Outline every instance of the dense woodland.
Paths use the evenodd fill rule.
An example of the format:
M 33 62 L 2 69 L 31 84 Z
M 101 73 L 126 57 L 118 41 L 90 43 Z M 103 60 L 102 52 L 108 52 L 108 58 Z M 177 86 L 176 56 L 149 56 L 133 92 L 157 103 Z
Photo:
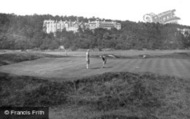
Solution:
M 184 35 L 176 29 L 179 28 L 190 28 L 189 26 L 184 26 L 176 24 L 168 24 L 164 25 L 157 23 L 148 23 L 138 22 L 138 23 L 130 21 L 116 21 L 121 23 L 122 29 L 120 30 L 113 29 L 109 30 L 99 28 L 94 30 L 83 29 L 79 28 L 79 32 L 75 33 L 71 32 L 68 32 L 64 30 L 61 32 L 57 32 L 55 36 L 52 32 L 52 34 L 46 34 L 43 30 L 43 21 L 47 19 L 60 20 L 66 20 L 75 21 L 78 17 L 79 21 L 88 22 L 88 20 L 93 20 L 98 19 L 93 17 L 88 19 L 83 17 L 67 16 L 62 16 L 40 15 L 20 16 L 13 14 L 0 14 L 0 49 L 23 49 L 21 50 L 30 49 L 43 49 L 41 50 L 50 49 L 58 49 L 60 45 L 64 45 L 65 47 L 73 50 L 81 48 L 96 48 L 101 50 L 102 48 L 121 49 L 125 50 L 130 49 L 185 49 L 190 48 L 190 35 L 187 33 Z M 99 20 L 105 20 L 104 18 Z

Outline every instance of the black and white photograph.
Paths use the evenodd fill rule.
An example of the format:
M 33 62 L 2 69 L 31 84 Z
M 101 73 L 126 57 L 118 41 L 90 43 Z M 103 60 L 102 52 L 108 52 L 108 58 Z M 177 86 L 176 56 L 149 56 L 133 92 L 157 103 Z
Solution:
M 190 18 L 189 14 L 190 10 L 190 2 L 187 0 L 2 0 L 0 10 L 0 119 L 190 119 Z

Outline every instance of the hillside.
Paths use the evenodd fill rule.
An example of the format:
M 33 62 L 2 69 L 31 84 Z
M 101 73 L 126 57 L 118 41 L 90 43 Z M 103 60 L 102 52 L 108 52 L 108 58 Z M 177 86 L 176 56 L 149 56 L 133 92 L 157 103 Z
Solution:
M 58 20 L 63 20 L 73 21 L 78 20 L 82 22 L 86 22 L 89 20 L 94 20 L 99 18 L 89 18 L 89 19 L 81 17 L 71 16 L 60 16 L 42 15 L 20 16 L 13 14 L 6 14 L 0 13 L 0 49 L 31 49 L 35 48 L 44 49 L 57 49 L 60 45 L 64 45 L 66 49 L 67 48 L 74 50 L 80 48 L 97 48 L 101 50 L 102 48 L 125 49 L 186 49 L 190 47 L 190 37 L 189 33 L 185 33 L 185 37 L 178 29 L 190 28 L 189 26 L 185 26 L 174 24 L 166 24 L 166 25 L 151 23 L 146 23 L 138 22 L 138 23 L 130 21 L 116 21 L 121 23 L 121 30 L 111 29 L 113 30 L 99 29 L 95 29 L 94 31 L 88 30 L 81 30 L 80 28 L 78 33 L 68 32 L 64 30 L 61 32 L 57 32 L 55 37 L 53 34 L 47 34 L 43 32 L 43 21 L 47 19 Z

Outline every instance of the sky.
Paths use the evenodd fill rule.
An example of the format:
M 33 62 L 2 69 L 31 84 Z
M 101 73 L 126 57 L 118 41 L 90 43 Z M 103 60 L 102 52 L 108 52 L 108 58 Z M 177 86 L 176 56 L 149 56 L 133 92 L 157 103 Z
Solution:
M 190 13 L 190 1 L 188 0 L 0 0 L 1 5 L 0 8 L 0 13 L 13 13 L 17 15 L 30 15 L 37 14 L 41 15 L 48 14 L 55 16 L 55 15 L 64 16 L 81 16 L 89 18 L 94 16 L 95 17 L 96 17 L 115 20 L 128 20 L 137 22 L 142 21 L 143 21 L 143 16 L 148 13 L 153 13 L 158 14 L 165 11 L 174 9 L 176 10 L 175 15 L 181 18 L 178 23 L 181 24 L 190 26 L 190 16 L 188 12 L 189 11 Z

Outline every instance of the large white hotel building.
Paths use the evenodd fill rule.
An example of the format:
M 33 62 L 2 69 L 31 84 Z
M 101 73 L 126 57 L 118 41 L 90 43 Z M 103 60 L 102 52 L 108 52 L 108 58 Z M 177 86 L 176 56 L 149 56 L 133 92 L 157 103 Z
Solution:
M 122 29 L 121 28 L 121 24 L 114 21 L 100 21 L 98 20 L 94 21 L 90 21 L 87 23 L 75 21 L 76 22 L 66 21 L 61 21 L 63 20 L 59 21 L 49 20 L 44 20 L 43 25 L 44 30 L 43 28 L 43 30 L 47 33 L 55 33 L 57 31 L 62 31 L 64 28 L 66 31 L 70 31 L 77 32 L 80 26 L 83 29 L 88 29 L 92 30 L 98 28 L 102 28 L 110 30 L 110 29 L 115 28 L 118 30 Z

